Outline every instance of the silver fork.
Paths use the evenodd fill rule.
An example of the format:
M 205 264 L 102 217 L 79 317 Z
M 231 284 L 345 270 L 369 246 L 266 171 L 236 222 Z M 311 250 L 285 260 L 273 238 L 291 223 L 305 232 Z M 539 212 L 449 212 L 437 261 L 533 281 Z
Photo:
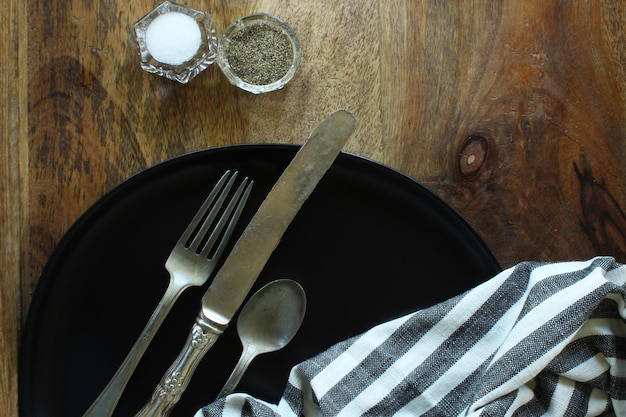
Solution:
M 175 302 L 184 290 L 192 286 L 201 286 L 208 280 L 221 256 L 250 193 L 253 182 L 246 177 L 237 189 L 220 215 L 223 206 L 235 182 L 237 172 L 226 171 L 199 209 L 174 247 L 165 264 L 171 278 L 166 291 L 141 334 L 122 364 L 99 396 L 82 417 L 111 417 L 125 387 L 149 344 Z

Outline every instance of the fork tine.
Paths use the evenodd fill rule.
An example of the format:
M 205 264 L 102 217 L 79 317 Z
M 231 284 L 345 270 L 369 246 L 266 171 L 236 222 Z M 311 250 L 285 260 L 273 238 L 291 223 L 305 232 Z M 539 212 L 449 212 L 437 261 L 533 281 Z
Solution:
M 223 251 L 230 236 L 240 216 L 252 188 L 253 182 L 246 177 L 239 186 L 219 220 L 217 225 L 212 231 L 208 239 L 200 252 L 201 256 L 215 258 L 220 256 Z M 204 223 L 198 235 L 200 236 L 206 234 L 209 226 L 208 222 Z M 220 236 L 221 239 L 215 248 L 215 244 Z M 226 231 L 222 232 L 226 226 Z
M 199 229 L 204 218 L 210 219 L 214 219 L 222 205 L 234 182 L 237 175 L 237 171 L 233 174 L 228 182 L 227 181 L 232 171 L 227 170 L 214 187 L 194 216 L 181 236 L 176 245 L 177 246 L 181 245 L 185 247 L 192 246 L 197 237 Z M 207 216 L 206 214 L 210 207 L 211 211 Z

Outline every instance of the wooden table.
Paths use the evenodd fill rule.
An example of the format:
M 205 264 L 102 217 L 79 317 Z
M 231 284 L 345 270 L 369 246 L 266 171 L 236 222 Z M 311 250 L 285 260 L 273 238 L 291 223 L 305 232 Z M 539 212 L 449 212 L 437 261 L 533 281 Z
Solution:
M 2 61 L 0 179 L 0 409 L 5 416 L 17 415 L 17 369 L 19 336 L 39 274 L 65 230 L 99 197 L 131 175 L 177 155 L 214 146 L 251 143 L 302 143 L 314 125 L 339 107 L 353 111 L 358 119 L 358 128 L 345 150 L 388 165 L 421 182 L 459 212 L 487 242 L 504 268 L 528 259 L 551 261 L 588 258 L 598 254 L 611 255 L 626 263 L 626 4 L 618 0 L 595 1 L 517 0 L 485 1 L 297 1 L 189 0 L 185 5 L 212 13 L 218 34 L 236 17 L 261 10 L 290 21 L 303 45 L 303 63 L 295 79 L 284 90 L 256 96 L 231 86 L 215 64 L 186 86 L 141 71 L 131 25 L 157 5 L 158 1 L 9 0 L 0 19 Z

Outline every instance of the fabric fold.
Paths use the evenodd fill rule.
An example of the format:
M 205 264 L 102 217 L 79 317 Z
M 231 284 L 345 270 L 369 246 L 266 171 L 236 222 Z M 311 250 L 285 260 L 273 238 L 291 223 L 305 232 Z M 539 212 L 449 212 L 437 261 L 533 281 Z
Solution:
M 269 404 L 246 394 L 232 394 L 199 410 L 195 417 L 224 416 L 412 416 L 577 416 L 626 415 L 626 267 L 610 257 L 597 257 L 589 260 L 550 263 L 542 262 L 523 262 L 502 272 L 479 286 L 436 305 L 379 325 L 362 334 L 343 341 L 292 369 L 283 395 L 278 404 Z

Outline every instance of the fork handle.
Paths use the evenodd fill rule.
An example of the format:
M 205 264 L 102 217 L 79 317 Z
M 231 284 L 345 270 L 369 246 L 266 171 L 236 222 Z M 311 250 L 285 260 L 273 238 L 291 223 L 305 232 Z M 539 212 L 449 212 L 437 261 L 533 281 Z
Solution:
M 155 389 L 149 402 L 137 413 L 134 417 L 164 417 L 168 415 L 179 400 L 188 385 L 197 366 L 225 329 L 225 326 L 220 326 L 207 319 L 200 313 L 190 331 L 186 343 L 176 359 L 167 371 Z
M 148 346 L 149 345 L 174 304 L 180 295 L 187 287 L 178 285 L 172 278 L 162 298 L 136 342 L 114 375 L 105 388 L 82 417 L 108 417 L 112 416 L 115 408 L 122 395 L 125 388 Z

